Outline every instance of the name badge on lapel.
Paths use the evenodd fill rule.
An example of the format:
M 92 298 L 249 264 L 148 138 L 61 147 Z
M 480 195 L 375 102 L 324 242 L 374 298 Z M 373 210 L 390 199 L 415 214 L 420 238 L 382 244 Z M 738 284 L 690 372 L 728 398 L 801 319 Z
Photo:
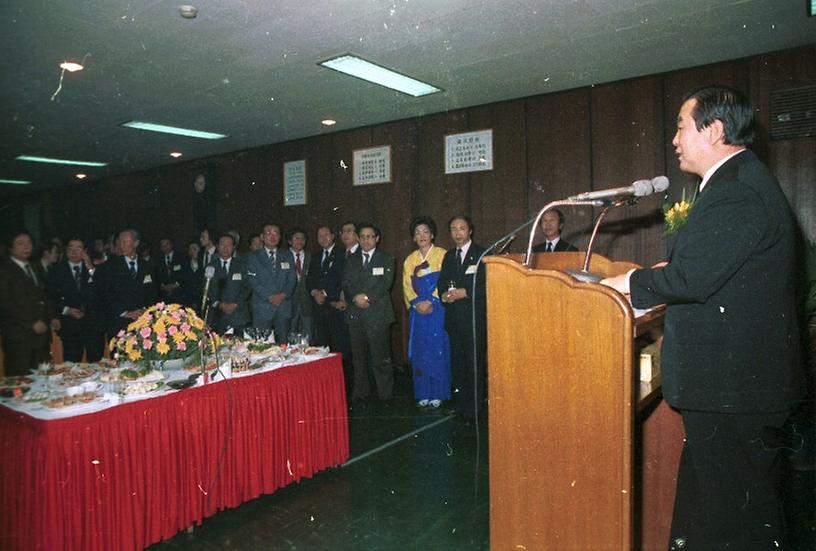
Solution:
M 282 270 L 286 270 L 290 269 L 290 264 L 287 262 L 281 262 L 281 266 L 280 264 Z
M 242 274 L 240 273 L 235 273 L 233 274 L 232 275 L 232 281 L 238 281 L 242 280 Z
M 372 275 L 377 276 L 383 276 L 384 274 L 384 268 L 382 267 L 374 267 L 372 270 Z
M 475 264 L 473 265 L 468 266 L 465 272 L 466 275 L 471 275 L 476 273 L 477 271 L 477 267 Z
M 153 283 L 152 282 L 152 278 L 150 274 L 146 274 L 143 280 L 143 284 Z
M 179 264 L 173 266 L 173 270 L 174 272 L 182 270 L 181 269 L 181 265 L 177 265 Z

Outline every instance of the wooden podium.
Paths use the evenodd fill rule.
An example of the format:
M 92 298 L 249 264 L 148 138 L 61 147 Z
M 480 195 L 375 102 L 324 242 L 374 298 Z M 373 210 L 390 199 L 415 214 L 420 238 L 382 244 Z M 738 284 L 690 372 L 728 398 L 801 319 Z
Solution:
M 491 550 L 593 550 L 666 549 L 674 496 L 674 481 L 683 437 L 679 416 L 662 401 L 658 385 L 640 384 L 634 339 L 663 323 L 663 306 L 637 317 L 626 298 L 604 285 L 580 282 L 560 270 L 581 267 L 584 253 L 548 253 L 535 255 L 532 269 L 523 265 L 522 255 L 485 258 L 487 274 L 488 381 Z M 606 277 L 638 266 L 628 262 L 614 262 L 594 254 L 591 271 Z

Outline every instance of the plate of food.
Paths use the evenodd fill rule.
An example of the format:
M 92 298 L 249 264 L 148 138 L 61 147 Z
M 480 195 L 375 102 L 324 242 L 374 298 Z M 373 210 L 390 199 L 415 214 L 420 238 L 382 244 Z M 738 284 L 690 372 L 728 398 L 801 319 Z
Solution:
M 157 394 L 164 389 L 165 383 L 161 380 L 156 380 L 154 381 L 139 381 L 127 384 L 123 390 L 122 393 L 125 400 L 132 398 L 142 398 L 152 396 Z
M 302 355 L 311 356 L 323 357 L 329 355 L 329 348 L 327 347 L 308 346 L 302 351 Z
M 20 397 L 27 393 L 30 389 L 30 386 L 17 385 L 13 386 L 0 386 L 0 398 L 15 398 Z
M 50 409 L 73 413 L 79 409 L 84 409 L 87 407 L 95 406 L 101 397 L 97 392 L 86 392 L 70 396 L 67 394 L 48 399 L 42 402 L 43 406 Z

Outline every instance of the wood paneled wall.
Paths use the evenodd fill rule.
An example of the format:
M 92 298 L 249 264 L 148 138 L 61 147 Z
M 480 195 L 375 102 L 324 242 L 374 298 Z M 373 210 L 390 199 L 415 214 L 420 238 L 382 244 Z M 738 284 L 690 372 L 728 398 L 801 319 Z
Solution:
M 337 228 L 343 220 L 372 221 L 384 232 L 381 246 L 401 260 L 413 249 L 408 229 L 412 216 L 430 214 L 440 227 L 437 243 L 446 248 L 452 245 L 444 225 L 453 213 L 469 213 L 475 222 L 477 241 L 486 246 L 531 217 L 547 202 L 583 191 L 627 185 L 634 180 L 666 174 L 672 182 L 669 199 L 676 200 L 684 187 L 692 192 L 695 180 L 679 171 L 670 143 L 681 98 L 690 88 L 717 81 L 747 90 L 756 106 L 761 129 L 754 149 L 771 164 L 789 198 L 806 235 L 816 240 L 816 138 L 770 142 L 767 137 L 769 97 L 773 90 L 816 84 L 816 47 L 812 46 L 658 75 L 425 116 L 282 143 L 119 177 L 89 185 L 85 192 L 54 190 L 42 199 L 45 234 L 64 235 L 71 231 L 102 234 L 124 226 L 136 226 L 154 244 L 163 235 L 173 236 L 180 245 L 195 236 L 192 217 L 193 177 L 202 171 L 217 188 L 219 227 L 239 230 L 245 239 L 266 221 L 305 228 L 312 242 L 318 225 L 328 223 Z M 610 213 L 598 239 L 596 251 L 609 257 L 650 264 L 666 254 L 661 213 L 662 198 L 656 196 Z M 450 133 L 493 128 L 494 164 L 493 171 L 445 176 L 444 172 L 444 136 Z M 378 145 L 392 145 L 393 183 L 358 187 L 352 186 L 352 151 Z M 308 184 L 307 206 L 282 207 L 282 163 L 305 158 Z M 585 249 L 594 216 L 590 209 L 568 208 L 564 238 Z M 398 281 L 392 295 L 401 319 L 394 331 L 395 356 L 399 361 L 406 339 L 401 287 Z M 526 245 L 528 234 L 523 231 L 509 249 L 519 253 Z

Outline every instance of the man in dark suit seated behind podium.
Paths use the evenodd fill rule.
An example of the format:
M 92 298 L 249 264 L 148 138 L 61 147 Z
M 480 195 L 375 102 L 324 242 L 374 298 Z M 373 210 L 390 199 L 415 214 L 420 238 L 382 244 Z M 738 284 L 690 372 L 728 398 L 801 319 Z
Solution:
M 540 225 L 546 240 L 538 244 L 533 248 L 533 252 L 554 252 L 577 251 L 578 249 L 560 237 L 565 224 L 565 218 L 563 213 L 557 209 L 551 209 L 543 214 Z
M 681 412 L 686 435 L 680 463 L 669 549 L 784 549 L 781 504 L 777 493 L 779 457 L 774 437 L 802 392 L 794 277 L 795 242 L 793 217 L 787 199 L 766 166 L 748 148 L 754 137 L 753 109 L 744 94 L 734 89 L 713 85 L 688 95 L 680 110 L 673 144 L 682 170 L 702 177 L 698 195 L 667 262 L 601 281 L 631 296 L 632 304 L 639 309 L 667 303 L 662 358 L 662 384 L 664 400 Z

